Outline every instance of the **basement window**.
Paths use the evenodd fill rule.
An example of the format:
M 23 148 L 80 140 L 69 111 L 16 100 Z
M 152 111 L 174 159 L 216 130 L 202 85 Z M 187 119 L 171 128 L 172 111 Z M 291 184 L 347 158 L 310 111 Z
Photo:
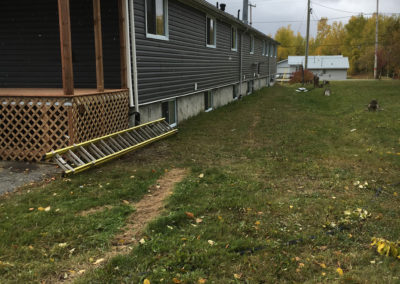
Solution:
M 250 54 L 254 54 L 254 37 L 252 34 L 250 37 Z
M 162 103 L 162 116 L 170 126 L 175 127 L 177 124 L 177 113 L 176 108 L 177 110 L 176 101 L 177 100 L 171 100 Z
M 204 99 L 205 111 L 208 112 L 212 110 L 213 108 L 213 96 L 212 91 L 206 91 L 204 94 Z
M 168 40 L 168 0 L 146 0 L 146 8 L 145 6 L 146 12 L 146 36 L 149 38 Z
M 235 27 L 231 27 L 231 49 L 232 51 L 236 51 L 238 50 L 237 47 L 238 43 L 237 34 L 237 28 Z
M 207 47 L 216 48 L 216 19 L 209 16 L 207 16 L 206 19 L 206 45 Z
M 247 84 L 247 93 L 249 96 L 252 92 L 253 94 L 254 89 L 253 88 L 253 81 L 251 80 L 252 81 L 248 81 Z
M 239 90 L 239 85 L 235 84 L 234 86 L 233 84 L 233 98 L 234 100 L 238 98 Z

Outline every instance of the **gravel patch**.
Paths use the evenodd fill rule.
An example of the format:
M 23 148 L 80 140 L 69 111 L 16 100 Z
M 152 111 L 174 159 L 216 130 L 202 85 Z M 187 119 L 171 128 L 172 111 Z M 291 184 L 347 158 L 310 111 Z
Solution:
M 59 168 L 52 164 L 38 163 L 23 162 L 7 161 L 0 161 L 0 195 L 7 192 L 11 192 L 24 185 L 34 182 L 39 182 L 46 178 L 56 175 L 60 174 L 61 172 Z

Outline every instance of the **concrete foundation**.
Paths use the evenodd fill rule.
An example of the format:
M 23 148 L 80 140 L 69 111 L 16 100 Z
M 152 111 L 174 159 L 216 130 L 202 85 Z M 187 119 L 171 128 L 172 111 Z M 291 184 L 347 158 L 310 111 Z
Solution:
M 177 109 L 178 123 L 198 114 L 205 109 L 204 100 L 204 93 L 202 92 L 203 93 L 199 93 L 192 95 L 188 96 L 179 98 L 177 100 Z
M 198 93 L 178 98 L 177 97 L 176 110 L 178 123 L 183 121 L 204 111 L 205 111 L 204 92 L 200 92 Z M 212 104 L 212 108 L 215 109 L 225 105 L 235 100 L 233 95 L 234 91 L 233 85 L 223 87 L 212 90 L 213 97 Z M 150 104 L 148 105 L 140 106 L 141 122 L 144 123 L 158 119 L 162 117 L 162 111 L 161 102 Z M 269 81 L 267 78 L 253 79 L 253 86 L 254 90 L 258 90 L 266 86 Z M 237 84 L 239 92 L 238 95 L 247 96 L 247 81 L 244 81 L 240 90 L 240 84 Z
M 233 101 L 233 86 L 229 86 L 227 87 L 219 88 L 213 92 L 213 108 L 217 108 L 225 105 Z

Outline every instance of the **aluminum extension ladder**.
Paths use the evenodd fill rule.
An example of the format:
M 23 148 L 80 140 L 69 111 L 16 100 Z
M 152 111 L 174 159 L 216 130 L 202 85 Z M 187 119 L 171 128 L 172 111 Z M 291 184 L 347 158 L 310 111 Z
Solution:
M 43 158 L 45 160 L 53 159 L 60 167 L 64 171 L 65 175 L 73 174 L 81 172 L 92 167 L 103 163 L 145 146 L 159 140 L 175 134 L 179 130 L 172 128 L 163 118 L 108 135 L 85 142 L 47 153 Z

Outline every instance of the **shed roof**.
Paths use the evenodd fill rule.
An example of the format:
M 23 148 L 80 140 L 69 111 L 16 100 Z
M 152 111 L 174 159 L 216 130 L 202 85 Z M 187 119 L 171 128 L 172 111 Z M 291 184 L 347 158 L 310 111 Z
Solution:
M 187 5 L 189 5 L 199 10 L 201 10 L 209 14 L 232 24 L 235 24 L 240 27 L 250 31 L 259 36 L 268 39 L 268 40 L 277 44 L 281 44 L 269 36 L 265 34 L 251 26 L 245 23 L 236 17 L 226 12 L 219 9 L 214 5 L 204 0 L 177 0 Z
M 348 57 L 344 57 L 341 55 L 335 55 L 331 56 L 309 56 L 308 59 L 308 69 L 348 69 L 349 67 L 349 62 Z M 289 55 L 288 60 L 289 65 L 303 65 L 304 67 L 305 56 L 290 56 Z

